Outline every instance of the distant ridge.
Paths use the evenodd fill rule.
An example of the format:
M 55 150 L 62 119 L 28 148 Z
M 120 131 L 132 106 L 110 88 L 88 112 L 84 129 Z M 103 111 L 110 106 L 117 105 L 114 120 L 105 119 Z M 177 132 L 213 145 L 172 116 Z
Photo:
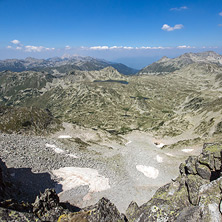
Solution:
M 27 70 L 42 71 L 46 71 L 51 74 L 55 72 L 64 73 L 74 70 L 90 71 L 99 70 L 109 66 L 111 66 L 118 70 L 121 73 L 125 75 L 131 75 L 136 74 L 138 70 L 129 67 L 123 64 L 119 63 L 114 63 L 104 60 L 97 59 L 87 56 L 89 57 L 75 56 L 71 56 L 69 57 L 57 57 L 46 59 L 38 59 L 30 57 L 28 57 L 25 59 L 14 59 L 0 60 L 0 71 L 8 70 L 16 72 L 27 71 Z
M 138 72 L 138 74 L 144 74 L 155 75 L 167 73 L 175 71 L 180 69 L 187 65 L 195 63 L 206 63 L 222 65 L 222 56 L 212 51 L 206 51 L 208 52 L 194 53 L 186 53 L 180 56 L 173 59 L 171 59 L 165 56 L 156 62 L 152 63 L 152 64 L 147 66 Z

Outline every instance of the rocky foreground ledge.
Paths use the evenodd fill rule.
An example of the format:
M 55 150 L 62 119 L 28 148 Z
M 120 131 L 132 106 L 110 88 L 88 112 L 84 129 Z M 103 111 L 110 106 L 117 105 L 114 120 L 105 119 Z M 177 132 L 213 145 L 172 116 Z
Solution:
M 120 214 L 117 208 L 107 199 L 103 198 L 96 204 L 86 208 L 80 209 L 67 203 L 60 203 L 57 195 L 54 190 L 47 189 L 44 193 L 39 195 L 36 199 L 34 203 L 26 203 L 16 201 L 16 196 L 19 195 L 19 187 L 15 187 L 11 181 L 6 167 L 0 159 L 0 221 L 4 222 L 13 221 L 34 221 L 87 222 L 140 222 L 157 221 L 161 222 L 168 221 L 175 221 L 179 222 L 186 221 L 221 222 L 222 218 L 222 210 L 222 143 L 214 143 L 212 144 L 204 144 L 203 151 L 198 157 L 190 156 L 185 162 L 180 165 L 180 175 L 170 183 L 158 189 L 151 200 L 139 207 L 135 202 L 131 202 L 126 212 L 126 215 Z

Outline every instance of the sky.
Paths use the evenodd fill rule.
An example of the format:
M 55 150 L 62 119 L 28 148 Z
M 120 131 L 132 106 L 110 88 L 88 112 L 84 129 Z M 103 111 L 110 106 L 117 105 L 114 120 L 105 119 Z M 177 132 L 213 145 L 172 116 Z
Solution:
M 111 61 L 122 62 L 132 67 L 140 68 L 164 56 L 175 57 L 186 52 L 198 52 L 212 50 L 222 54 L 222 0 L 78 0 L 0 0 L 0 59 L 21 58 L 31 57 L 40 58 L 75 55 L 90 56 Z

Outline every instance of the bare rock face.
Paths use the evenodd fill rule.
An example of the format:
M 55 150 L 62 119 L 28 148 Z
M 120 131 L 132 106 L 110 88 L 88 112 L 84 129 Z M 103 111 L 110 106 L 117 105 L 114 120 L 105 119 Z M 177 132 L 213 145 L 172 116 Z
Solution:
M 6 199 L 14 198 L 18 193 L 19 192 L 12 183 L 10 179 L 10 176 L 7 170 L 7 168 L 4 162 L 0 159 L 0 201 L 2 201 Z
M 139 207 L 135 202 L 131 202 L 126 212 L 126 216 L 120 213 L 116 207 L 107 198 L 102 198 L 97 204 L 81 209 L 77 209 L 71 206 L 67 207 L 67 205 L 60 203 L 55 190 L 47 189 L 44 193 L 39 195 L 33 204 L 27 203 L 20 203 L 13 200 L 5 200 L 8 196 L 4 178 L 5 169 L 1 167 L 0 182 L 1 199 L 0 206 L 0 221 L 47 221 L 52 222 L 56 221 L 65 222 L 134 222 L 168 222 L 172 221 L 181 222 L 185 221 L 194 222 L 221 222 L 222 218 L 222 179 L 221 175 L 222 167 L 221 159 L 222 155 L 222 144 L 218 143 L 213 143 L 204 145 L 202 154 L 198 157 L 189 157 L 186 162 L 180 165 L 180 175 L 170 183 L 158 189 L 151 200 Z
M 198 157 L 189 157 L 184 164 L 180 164 L 180 175 L 172 182 L 160 188 L 155 194 L 152 199 L 140 207 L 131 204 L 126 212 L 133 212 L 133 214 L 127 213 L 127 218 L 129 222 L 171 221 L 175 221 L 179 222 L 186 221 L 192 222 L 201 221 L 201 222 L 218 221 L 218 222 L 222 220 L 221 211 L 220 213 L 221 208 L 222 190 L 221 164 L 222 150 L 222 145 L 218 143 L 206 144 L 204 145 L 202 154 Z
M 59 198 L 54 189 L 46 189 L 44 193 L 37 197 L 33 205 L 33 213 L 39 218 L 44 221 L 56 221 L 59 216 L 64 213 L 68 213 L 69 211 L 64 209 L 59 202 Z
M 86 222 L 123 222 L 127 221 L 124 215 L 120 214 L 118 210 L 108 199 L 104 198 L 102 198 L 98 203 L 90 207 L 88 207 L 82 210 L 81 212 L 68 214 L 66 215 L 61 215 L 59 219 L 60 222 Z

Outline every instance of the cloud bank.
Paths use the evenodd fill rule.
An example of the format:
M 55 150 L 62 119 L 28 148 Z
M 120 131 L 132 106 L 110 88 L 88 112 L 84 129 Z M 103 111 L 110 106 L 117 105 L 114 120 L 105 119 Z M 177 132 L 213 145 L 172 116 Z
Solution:
M 15 39 L 16 40 L 12 40 L 11 43 L 14 45 L 12 46 L 13 45 L 9 45 L 5 48 L 9 49 L 22 50 L 26 52 L 36 52 L 51 51 L 56 49 L 54 48 L 50 48 L 42 46 L 38 46 L 26 45 L 21 44 L 21 42 L 20 41 Z
M 173 27 L 169 26 L 168 24 L 164 24 L 161 29 L 165 31 L 172 31 L 182 29 L 184 26 L 181 24 L 177 24 Z

